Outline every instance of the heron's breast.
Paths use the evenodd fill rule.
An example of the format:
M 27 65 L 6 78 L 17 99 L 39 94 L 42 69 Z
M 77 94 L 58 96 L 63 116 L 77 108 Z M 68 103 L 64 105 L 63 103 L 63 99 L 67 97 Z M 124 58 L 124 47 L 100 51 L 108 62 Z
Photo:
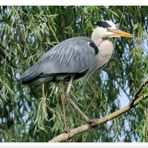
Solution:
M 114 48 L 112 42 L 108 40 L 103 40 L 105 41 L 102 41 L 98 48 L 99 48 L 99 53 L 101 56 L 105 56 L 112 55 L 113 51 L 114 53 Z

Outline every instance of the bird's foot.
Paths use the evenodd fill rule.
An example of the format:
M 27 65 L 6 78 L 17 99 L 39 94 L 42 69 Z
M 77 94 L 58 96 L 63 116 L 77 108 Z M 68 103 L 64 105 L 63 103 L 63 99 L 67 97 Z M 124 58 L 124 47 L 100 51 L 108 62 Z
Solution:
M 65 133 L 69 134 L 71 129 L 70 129 L 66 127 L 64 130 Z
M 90 119 L 87 123 L 91 125 L 92 127 L 97 125 L 97 120 L 95 119 Z

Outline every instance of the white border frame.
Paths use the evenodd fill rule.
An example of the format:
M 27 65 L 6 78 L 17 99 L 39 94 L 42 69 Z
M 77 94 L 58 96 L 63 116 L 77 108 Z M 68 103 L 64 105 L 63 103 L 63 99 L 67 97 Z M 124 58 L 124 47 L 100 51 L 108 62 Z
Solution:
M 55 5 L 53 6 L 62 5 L 106 5 L 104 6 L 113 5 L 133 5 L 131 6 L 138 5 L 147 5 L 148 7 L 148 1 L 146 0 L 1 0 L 0 3 L 0 5 L 10 5 L 8 6 L 13 5 L 35 5 L 33 6 L 42 5 Z

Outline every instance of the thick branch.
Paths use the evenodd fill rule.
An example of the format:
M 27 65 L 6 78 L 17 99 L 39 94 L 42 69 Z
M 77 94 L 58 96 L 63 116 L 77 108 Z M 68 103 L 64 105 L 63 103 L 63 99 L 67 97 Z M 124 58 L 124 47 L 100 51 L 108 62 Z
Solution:
M 69 139 L 77 134 L 79 134 L 80 133 L 88 130 L 95 126 L 105 123 L 108 121 L 113 119 L 117 117 L 122 114 L 127 112 L 137 105 L 143 98 L 144 97 L 139 97 L 140 94 L 143 88 L 147 83 L 148 85 L 148 80 L 143 83 L 142 84 L 137 91 L 134 96 L 130 103 L 128 105 L 121 109 L 106 116 L 100 119 L 93 119 L 93 124 L 85 124 L 76 128 L 70 130 L 69 133 L 64 133 L 57 136 L 50 140 L 52 141 L 49 142 L 60 142 L 65 141 Z

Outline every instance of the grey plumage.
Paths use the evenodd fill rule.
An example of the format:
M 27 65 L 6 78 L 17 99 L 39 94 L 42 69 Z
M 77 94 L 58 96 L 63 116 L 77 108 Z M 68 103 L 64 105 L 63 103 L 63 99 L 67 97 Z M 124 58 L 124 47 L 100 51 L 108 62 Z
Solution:
M 94 42 L 89 38 L 85 37 L 75 37 L 66 40 L 60 43 L 51 49 L 41 57 L 41 59 L 35 64 L 25 71 L 21 78 L 22 83 L 30 83 L 38 79 L 45 81 L 41 78 L 45 78 L 47 77 L 51 80 L 57 80 L 69 79 L 71 75 L 75 74 L 75 78 L 78 78 L 82 76 L 88 71 L 90 67 L 94 62 L 96 53 L 98 53 L 97 49 L 98 49 Z
M 97 70 L 107 65 L 107 64 L 110 60 L 114 52 L 113 43 L 108 40 L 107 40 L 103 38 L 117 37 L 121 36 L 130 38 L 134 37 L 130 34 L 117 29 L 114 23 L 110 21 L 105 21 L 107 22 L 102 22 L 98 23 L 99 26 L 95 28 L 93 32 L 92 33 L 91 39 L 87 37 L 74 37 L 66 40 L 62 42 L 55 46 L 42 56 L 40 60 L 35 64 L 26 70 L 22 75 L 21 79 L 22 83 L 26 84 L 27 83 L 31 83 L 37 80 L 41 82 L 48 81 L 53 81 L 70 80 L 72 75 L 74 79 L 79 78 L 85 75 L 89 75 L 93 73 Z
M 132 38 L 133 36 L 130 34 L 117 29 L 114 23 L 110 21 L 105 21 L 107 22 L 102 22 L 98 23 L 99 26 L 95 28 L 93 32 L 92 31 L 91 39 L 86 37 L 74 37 L 66 40 L 60 43 L 51 49 L 41 57 L 41 59 L 35 64 L 26 70 L 22 75 L 21 79 L 22 83 L 27 84 L 34 82 L 40 82 L 40 83 L 48 81 L 60 81 L 65 80 L 69 81 L 68 86 L 65 93 L 68 95 L 61 96 L 63 109 L 64 121 L 64 126 L 66 131 L 68 131 L 67 128 L 66 124 L 65 107 L 64 101 L 67 97 L 69 99 L 67 99 L 70 103 L 81 115 L 85 120 L 86 122 L 91 123 L 90 119 L 86 116 L 72 100 L 68 97 L 70 92 L 73 80 L 81 77 L 85 75 L 88 76 L 95 72 L 96 71 L 101 69 L 108 64 L 111 59 L 114 52 L 113 43 L 106 39 L 105 38 L 121 36 Z M 44 96 L 44 92 L 43 90 L 43 94 Z

